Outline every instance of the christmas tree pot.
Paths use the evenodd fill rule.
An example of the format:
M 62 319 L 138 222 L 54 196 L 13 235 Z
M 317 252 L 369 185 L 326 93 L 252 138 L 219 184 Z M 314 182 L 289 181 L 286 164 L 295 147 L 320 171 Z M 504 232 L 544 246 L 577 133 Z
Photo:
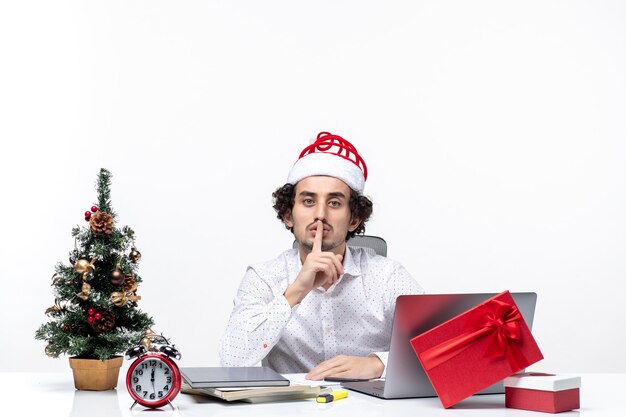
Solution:
M 73 372 L 75 388 L 79 390 L 83 390 L 102 391 L 116 388 L 120 369 L 122 365 L 123 359 L 121 356 L 116 356 L 108 360 L 88 359 L 73 357 L 69 358 L 71 368 Z

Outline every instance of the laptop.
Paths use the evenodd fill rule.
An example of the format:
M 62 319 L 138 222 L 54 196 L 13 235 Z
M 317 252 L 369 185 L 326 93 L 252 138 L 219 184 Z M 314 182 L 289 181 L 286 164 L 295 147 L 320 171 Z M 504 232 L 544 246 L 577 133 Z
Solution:
M 351 382 L 342 382 L 343 387 L 385 399 L 428 397 L 433 397 L 437 396 L 422 366 L 412 348 L 410 340 L 414 337 L 470 309 L 496 295 L 498 293 L 475 293 L 471 294 L 437 294 L 403 295 L 398 297 L 396 303 L 386 375 L 385 379 Z M 532 329 L 537 296 L 537 293 L 511 293 L 511 294 L 529 328 Z M 503 383 L 499 382 L 479 392 L 479 394 L 504 393 Z

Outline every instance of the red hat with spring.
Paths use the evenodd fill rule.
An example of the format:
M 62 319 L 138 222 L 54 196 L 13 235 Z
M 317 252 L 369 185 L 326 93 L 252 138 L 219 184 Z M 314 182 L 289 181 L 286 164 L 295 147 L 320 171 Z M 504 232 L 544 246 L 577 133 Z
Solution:
M 304 149 L 290 171 L 288 177 L 287 182 L 294 185 L 299 181 L 310 176 L 329 176 L 337 178 L 343 181 L 352 189 L 362 194 L 367 176 L 367 167 L 364 161 L 355 148 L 350 142 L 337 135 L 326 132 L 320 132 L 317 137 L 316 141 Z

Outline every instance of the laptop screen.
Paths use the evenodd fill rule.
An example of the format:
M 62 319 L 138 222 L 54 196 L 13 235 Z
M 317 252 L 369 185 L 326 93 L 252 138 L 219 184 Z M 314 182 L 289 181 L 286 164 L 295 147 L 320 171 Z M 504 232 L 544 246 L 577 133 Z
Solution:
M 392 333 L 392 337 L 388 359 L 384 392 L 384 398 L 401 398 L 437 396 L 431 384 L 411 346 L 410 340 L 414 337 L 474 307 L 498 293 L 475 293 L 473 294 L 433 294 L 405 295 L 397 297 Z M 533 293 L 511 293 L 511 294 L 529 328 L 532 329 L 537 295 Z M 488 388 L 480 393 L 489 393 L 504 392 L 501 383 Z

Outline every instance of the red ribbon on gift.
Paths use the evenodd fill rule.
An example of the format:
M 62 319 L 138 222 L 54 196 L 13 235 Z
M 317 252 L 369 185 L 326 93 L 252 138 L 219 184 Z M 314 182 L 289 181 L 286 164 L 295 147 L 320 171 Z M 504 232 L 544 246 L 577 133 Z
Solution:
M 492 338 L 485 352 L 484 357 L 491 358 L 506 356 L 512 368 L 518 370 L 526 366 L 527 360 L 517 345 L 521 339 L 520 321 L 524 320 L 517 306 L 497 300 L 492 300 L 482 305 L 477 307 L 468 321 L 467 326 L 471 330 L 428 349 L 419 355 L 425 370 L 429 370 L 449 360 L 466 349 L 476 340 L 482 337 Z

